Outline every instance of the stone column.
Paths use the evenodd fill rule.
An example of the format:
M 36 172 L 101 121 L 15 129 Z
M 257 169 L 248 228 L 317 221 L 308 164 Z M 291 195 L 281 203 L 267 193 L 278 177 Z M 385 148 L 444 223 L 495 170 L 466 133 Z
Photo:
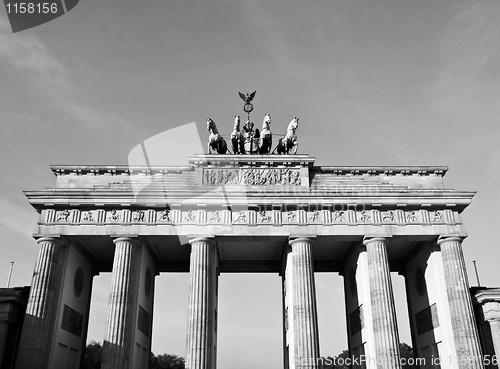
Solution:
M 460 369 L 478 369 L 483 368 L 481 356 L 482 355 L 479 341 L 479 337 L 476 325 L 475 320 L 466 271 L 461 245 L 462 241 L 461 237 L 452 236 L 450 237 L 442 237 L 437 242 L 440 246 L 442 255 L 447 295 L 458 363 Z
M 444 277 L 446 285 L 446 293 L 450 310 L 451 325 L 452 325 L 458 363 L 460 369 L 483 368 L 481 357 L 481 348 L 472 306 L 472 300 L 469 291 L 469 286 L 462 249 L 462 237 L 441 237 L 437 242 L 441 249 L 441 254 L 443 259 Z
M 39 247 L 39 251 L 32 279 L 31 288 L 30 292 L 17 355 L 16 368 L 23 369 L 38 369 L 45 368 L 46 354 L 50 352 L 49 347 L 50 344 L 49 339 L 52 326 L 51 321 L 53 306 L 53 301 L 56 288 L 55 284 L 59 255 L 59 249 L 62 244 L 62 240 L 50 237 L 44 237 L 37 240 Z
M 496 358 L 498 367 L 500 368 L 500 320 L 491 320 L 487 321 L 489 322 L 495 353 Z
M 363 242 L 366 247 L 367 252 L 369 283 L 370 293 L 376 357 L 376 367 L 381 369 L 396 368 L 401 369 L 400 358 L 399 343 L 393 291 L 386 247 L 386 238 L 365 238 Z
M 294 338 L 295 342 L 294 347 L 294 359 L 296 369 L 314 369 L 318 368 L 319 351 L 319 339 L 315 288 L 312 251 L 312 240 L 308 238 L 298 238 L 288 241 L 292 248 L 293 288 L 293 300 Z
M 216 364 L 215 355 L 215 343 L 216 316 L 215 312 L 216 304 L 216 286 L 217 280 L 216 265 L 217 259 L 215 244 L 210 240 L 206 238 L 196 238 L 189 241 L 191 245 L 190 268 L 190 283 L 187 340 L 186 369 L 215 369 Z
M 133 341 L 135 326 L 134 322 L 136 308 L 137 290 L 137 283 L 135 283 L 138 277 L 139 265 L 138 253 L 140 250 L 140 242 L 131 238 L 123 237 L 114 240 L 115 246 L 111 285 L 108 303 L 108 310 L 103 347 L 102 364 L 101 369 L 126 369 L 131 368 L 133 363 L 130 360 L 133 350 Z
M 490 327 L 492 342 L 493 342 L 494 354 L 497 359 L 497 364 L 500 369 L 500 302 L 494 300 L 492 301 L 488 301 L 482 304 L 482 308 L 484 320 L 488 322 Z

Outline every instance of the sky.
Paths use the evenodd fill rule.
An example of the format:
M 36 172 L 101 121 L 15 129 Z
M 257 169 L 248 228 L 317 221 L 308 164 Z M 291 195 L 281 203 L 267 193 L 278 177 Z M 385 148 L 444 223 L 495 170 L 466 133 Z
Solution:
M 500 203 L 500 72 L 500 2 L 465 0 L 387 0 L 239 1 L 179 1 L 81 0 L 71 12 L 48 23 L 13 35 L 4 9 L 0 11 L 0 203 L 2 211 L 0 218 L 0 285 L 6 284 L 11 260 L 15 262 L 10 286 L 29 286 L 38 248 L 31 236 L 38 216 L 21 191 L 48 188 L 55 184 L 50 164 L 127 164 L 128 153 L 139 143 L 166 130 L 195 121 L 202 140 L 207 140 L 205 120 L 209 117 L 216 121 L 220 131 L 229 135 L 235 115 L 244 115 L 238 92 L 257 91 L 252 116 L 258 127 L 265 113 L 272 114 L 272 132 L 283 134 L 292 117 L 299 117 L 299 152 L 316 157 L 316 165 L 449 165 L 445 181 L 447 188 L 478 191 L 472 202 L 462 215 L 469 237 L 462 243 L 471 285 L 477 285 L 472 261 L 476 260 L 482 286 L 500 286 L 497 238 Z M 280 277 L 273 275 L 225 275 L 220 276 L 218 368 L 250 367 L 275 368 L 282 365 Z M 185 355 L 188 274 L 157 276 L 153 339 L 153 352 Z M 347 348 L 341 277 L 334 273 L 316 275 L 322 355 L 335 355 Z M 110 276 L 104 273 L 95 278 L 88 339 L 102 341 Z M 393 275 L 401 338 L 410 344 L 405 314 L 402 276 Z

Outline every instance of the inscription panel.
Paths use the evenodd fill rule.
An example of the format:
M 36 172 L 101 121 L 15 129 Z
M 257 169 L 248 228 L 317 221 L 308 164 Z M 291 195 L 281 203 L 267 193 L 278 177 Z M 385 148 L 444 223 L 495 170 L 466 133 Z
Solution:
M 146 337 L 149 337 L 150 333 L 151 323 L 151 319 L 149 314 L 139 305 L 138 321 L 137 325 L 137 329 L 143 333 Z
M 82 315 L 68 306 L 64 304 L 63 316 L 62 321 L 61 328 L 81 338 L 82 331 L 83 321 L 83 315 Z
M 434 329 L 435 328 L 439 327 L 439 321 L 437 309 L 436 304 L 432 305 L 416 314 L 415 313 L 415 318 L 417 327 L 417 331 L 418 335 L 425 333 Z

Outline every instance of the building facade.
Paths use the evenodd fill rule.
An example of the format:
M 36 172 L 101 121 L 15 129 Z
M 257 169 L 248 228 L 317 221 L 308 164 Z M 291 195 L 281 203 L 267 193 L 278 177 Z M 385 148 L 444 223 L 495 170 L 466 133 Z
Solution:
M 27 198 L 40 215 L 35 235 L 39 248 L 18 355 L 17 368 L 79 368 L 86 341 L 93 276 L 103 272 L 112 272 L 105 336 L 102 368 L 147 368 L 151 346 L 155 276 L 162 272 L 190 272 L 190 288 L 186 358 L 186 367 L 192 369 L 215 369 L 217 360 L 218 276 L 226 272 L 276 273 L 283 281 L 283 349 L 285 369 L 317 368 L 320 355 L 314 279 L 315 273 L 337 272 L 344 277 L 345 304 L 349 350 L 355 360 L 352 367 L 375 368 L 401 368 L 398 331 L 390 272 L 398 272 L 405 277 L 413 349 L 424 368 L 484 368 L 483 353 L 473 309 L 461 244 L 466 236 L 460 214 L 470 203 L 474 193 L 449 189 L 442 183 L 447 167 L 320 167 L 314 165 L 314 158 L 307 155 L 197 155 L 184 167 L 72 166 L 52 166 L 57 181 L 53 189 L 26 192 Z

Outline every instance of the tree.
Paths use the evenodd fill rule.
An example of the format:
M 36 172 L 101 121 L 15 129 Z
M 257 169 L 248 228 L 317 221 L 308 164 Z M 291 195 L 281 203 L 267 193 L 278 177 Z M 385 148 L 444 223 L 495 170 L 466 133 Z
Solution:
M 85 349 L 83 365 L 83 369 L 100 369 L 101 364 L 102 360 L 102 346 L 100 342 L 90 341 L 87 345 Z
M 151 357 L 149 367 L 149 369 L 185 369 L 185 365 L 184 358 L 174 355 L 165 354 L 156 356 L 151 352 Z
M 400 350 L 402 365 L 402 369 L 412 369 L 417 368 L 417 366 L 414 362 L 414 358 L 413 351 L 412 347 L 411 347 L 405 343 L 400 343 Z
M 320 357 L 319 362 L 318 369 L 348 369 L 351 367 L 348 365 L 349 361 L 345 359 L 350 358 L 348 350 L 344 350 L 343 352 L 338 355 L 334 357 Z M 413 349 L 408 345 L 404 343 L 400 343 L 401 365 L 401 369 L 415 369 L 418 367 L 414 362 Z
M 150 354 L 149 369 L 185 369 L 184 358 L 174 355 L 164 354 L 156 356 L 152 353 Z M 103 348 L 100 342 L 90 341 L 87 345 L 85 349 L 83 364 L 83 369 L 100 369 L 102 361 L 102 352 Z
M 349 358 L 349 354 L 348 350 L 344 350 L 343 352 L 338 355 L 334 357 L 329 356 L 325 358 L 325 357 L 320 358 L 320 359 L 318 367 L 320 369 L 348 369 L 351 367 L 348 365 L 349 361 L 345 359 Z

